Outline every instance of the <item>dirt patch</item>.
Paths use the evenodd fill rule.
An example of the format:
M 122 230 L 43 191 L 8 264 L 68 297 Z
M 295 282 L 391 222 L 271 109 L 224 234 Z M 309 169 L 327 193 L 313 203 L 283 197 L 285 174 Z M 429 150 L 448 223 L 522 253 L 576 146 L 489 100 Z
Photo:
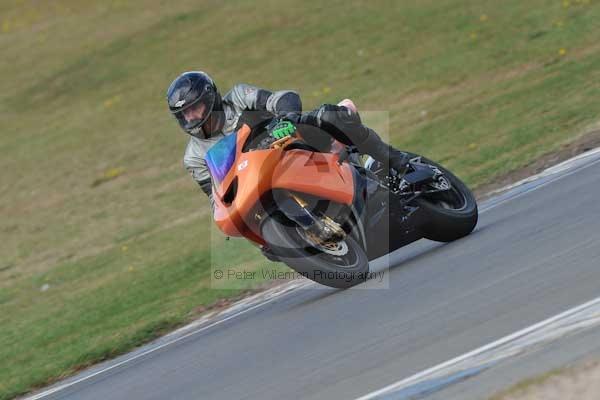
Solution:
M 504 392 L 495 396 L 490 400 L 566 400 L 570 399 L 577 400 L 595 400 L 600 398 L 600 361 L 592 361 L 572 368 L 555 371 L 542 376 L 528 380 L 518 384 Z
M 524 167 L 506 174 L 495 179 L 491 182 L 477 187 L 474 192 L 479 201 L 490 197 L 490 193 L 498 189 L 539 173 L 552 166 L 600 146 L 600 129 L 595 129 L 567 143 L 564 143 L 558 151 L 548 153 L 537 159 Z

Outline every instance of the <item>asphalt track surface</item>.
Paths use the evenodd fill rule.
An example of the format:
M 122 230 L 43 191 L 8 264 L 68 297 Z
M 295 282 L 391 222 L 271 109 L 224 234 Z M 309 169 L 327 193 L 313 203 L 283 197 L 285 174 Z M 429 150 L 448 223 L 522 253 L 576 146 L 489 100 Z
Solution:
M 482 205 L 480 222 L 471 236 L 449 244 L 420 241 L 392 254 L 388 289 L 366 283 L 367 290 L 337 290 L 310 285 L 287 293 L 235 316 L 180 338 L 175 342 L 120 361 L 105 364 L 74 378 L 64 388 L 41 398 L 49 399 L 352 399 L 365 395 L 600 296 L 600 158 L 596 154 L 581 164 L 521 186 Z M 447 390 L 447 394 L 431 393 L 436 398 L 481 398 L 517 379 L 598 349 L 598 331 L 583 337 L 558 342 L 528 359 L 513 359 L 504 367 Z

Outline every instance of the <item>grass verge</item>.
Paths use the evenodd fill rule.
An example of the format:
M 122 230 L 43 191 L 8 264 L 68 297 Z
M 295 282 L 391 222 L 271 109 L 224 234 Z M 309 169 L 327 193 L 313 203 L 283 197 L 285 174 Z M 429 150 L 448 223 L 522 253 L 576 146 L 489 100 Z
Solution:
M 534 400 L 538 399 L 551 400 L 556 400 L 572 398 L 576 398 L 580 400 L 593 400 L 598 398 L 598 393 L 600 389 L 600 363 L 596 360 L 556 369 L 540 375 L 522 381 L 505 390 L 494 395 L 488 400 Z

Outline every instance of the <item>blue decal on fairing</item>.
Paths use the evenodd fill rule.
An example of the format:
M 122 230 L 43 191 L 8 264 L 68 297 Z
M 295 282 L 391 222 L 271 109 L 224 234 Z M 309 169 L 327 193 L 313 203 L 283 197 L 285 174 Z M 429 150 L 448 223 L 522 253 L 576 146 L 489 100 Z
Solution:
M 220 183 L 230 170 L 235 160 L 236 154 L 237 132 L 227 135 L 211 147 L 207 152 L 205 160 L 212 177 L 218 182 L 215 183 Z

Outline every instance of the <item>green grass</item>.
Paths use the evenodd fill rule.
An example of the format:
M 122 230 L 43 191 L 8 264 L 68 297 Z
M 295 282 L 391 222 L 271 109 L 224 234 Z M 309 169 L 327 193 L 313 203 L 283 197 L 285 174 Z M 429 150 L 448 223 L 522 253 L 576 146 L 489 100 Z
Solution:
M 246 284 L 238 281 L 227 290 L 211 284 L 210 267 L 224 258 L 260 269 L 259 253 L 242 241 L 225 241 L 212 230 L 206 200 L 182 168 L 181 159 L 186 139 L 166 110 L 164 92 L 173 78 L 186 69 L 204 69 L 212 74 L 223 91 L 236 82 L 248 82 L 272 89 L 291 88 L 299 90 L 306 108 L 351 96 L 362 110 L 389 112 L 389 125 L 375 116 L 365 119 L 388 135 L 395 145 L 442 162 L 475 187 L 519 167 L 577 137 L 599 121 L 600 51 L 596 38 L 600 32 L 600 5 L 597 0 L 547 1 L 441 0 L 292 2 L 259 1 L 206 5 L 190 0 L 166 4 L 160 0 L 92 2 L 66 1 L 40 2 L 16 1 L 0 2 L 0 155 L 0 360 L 0 399 L 8 398 L 144 342 L 196 316 L 198 308 L 245 290 Z

